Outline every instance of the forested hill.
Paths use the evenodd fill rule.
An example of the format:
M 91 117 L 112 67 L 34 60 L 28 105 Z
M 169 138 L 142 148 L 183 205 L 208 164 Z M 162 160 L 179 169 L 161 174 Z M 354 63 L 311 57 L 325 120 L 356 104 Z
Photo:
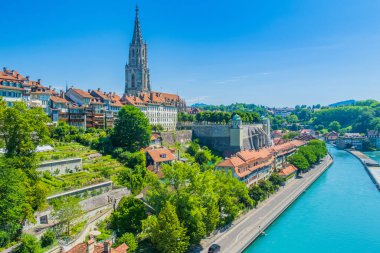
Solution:
M 276 117 L 273 118 L 275 125 L 280 128 L 280 127 L 284 122 L 290 124 L 298 123 L 313 126 L 315 130 L 324 132 L 329 131 L 334 131 L 342 133 L 349 132 L 353 132 L 366 133 L 367 130 L 380 130 L 380 102 L 373 100 L 364 100 L 357 102 L 353 105 L 334 107 L 323 107 L 320 109 L 313 109 L 305 106 L 301 107 L 297 106 L 293 114 L 284 119 L 280 119 Z
M 332 131 L 336 131 L 341 133 L 352 132 L 366 133 L 367 130 L 376 130 L 380 131 L 380 102 L 373 100 L 364 100 L 362 101 L 357 101 L 352 105 L 346 105 L 330 107 L 310 106 L 296 106 L 295 110 L 292 114 L 285 118 L 278 116 L 274 116 L 269 114 L 265 106 L 250 104 L 237 103 L 229 105 L 211 105 L 199 104 L 195 106 L 201 109 L 208 111 L 237 112 L 255 112 L 262 116 L 268 116 L 271 120 L 272 128 L 275 129 L 287 128 L 291 125 L 296 128 L 296 125 L 308 125 L 314 127 L 314 129 L 323 132 Z

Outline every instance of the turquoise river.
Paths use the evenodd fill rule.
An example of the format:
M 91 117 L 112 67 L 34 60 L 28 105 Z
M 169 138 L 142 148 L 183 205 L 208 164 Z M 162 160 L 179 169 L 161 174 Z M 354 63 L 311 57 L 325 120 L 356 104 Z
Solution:
M 262 253 L 266 252 L 285 253 L 303 252 L 308 253 L 380 253 L 380 193 L 374 185 L 362 164 L 353 156 L 347 152 L 330 147 L 329 149 L 334 159 L 334 164 L 303 194 L 265 231 L 267 235 L 259 238 L 244 251 L 244 253 Z M 380 162 L 380 152 L 368 152 L 367 155 Z

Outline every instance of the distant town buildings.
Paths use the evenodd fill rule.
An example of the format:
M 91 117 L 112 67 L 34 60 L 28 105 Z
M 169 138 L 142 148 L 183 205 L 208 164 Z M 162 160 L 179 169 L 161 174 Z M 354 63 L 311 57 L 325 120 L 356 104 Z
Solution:
M 122 97 L 113 92 L 106 92 L 99 89 L 90 89 L 86 91 L 73 87 L 68 88 L 64 91 L 57 91 L 53 88 L 42 85 L 41 80 L 31 81 L 28 76 L 24 77 L 19 72 L 5 68 L 0 73 L 0 95 L 6 102 L 8 106 L 12 106 L 14 102 L 23 101 L 30 107 L 41 107 L 49 116 L 53 122 L 64 121 L 73 126 L 85 128 L 108 128 L 113 127 L 117 119 L 117 114 L 123 105 L 130 105 L 135 106 L 141 110 L 149 120 L 152 125 L 161 125 L 164 130 L 175 130 L 177 123 L 177 115 L 179 111 L 186 111 L 186 103 L 178 95 L 153 91 L 151 90 L 147 56 L 147 44 L 143 41 L 137 8 L 133 35 L 129 53 L 129 60 L 125 67 L 125 92 Z
M 282 107 L 284 108 L 272 108 L 267 110 L 275 116 L 286 117 L 292 114 L 295 110 L 294 108 Z
M 378 130 L 368 130 L 367 133 L 367 137 L 372 146 L 373 147 L 379 149 L 380 147 L 380 134 Z
M 366 138 L 365 136 L 360 134 L 361 133 L 345 133 L 344 135 L 339 137 L 336 142 L 336 146 L 341 149 L 351 148 L 353 149 L 362 150 L 363 148 L 363 143 Z

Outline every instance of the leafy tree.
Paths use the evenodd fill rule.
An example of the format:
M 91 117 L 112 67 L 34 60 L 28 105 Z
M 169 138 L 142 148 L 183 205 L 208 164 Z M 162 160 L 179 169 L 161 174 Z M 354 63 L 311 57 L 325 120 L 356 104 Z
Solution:
M 339 132 L 341 128 L 341 126 L 339 122 L 337 121 L 332 121 L 329 125 L 328 127 L 330 131 L 332 131 Z
M 151 216 L 147 219 L 143 221 L 144 234 L 149 237 L 152 243 L 160 252 L 167 253 L 179 253 L 186 252 L 189 246 L 189 239 L 186 234 L 186 230 L 181 224 L 176 213 L 176 209 L 171 203 L 167 202 L 157 217 L 155 216 Z
M 8 233 L 4 231 L 0 231 L 0 248 L 5 247 L 7 246 L 10 241 L 10 239 L 11 239 L 9 234 Z
M 302 154 L 296 153 L 289 157 L 288 158 L 288 162 L 290 163 L 300 170 L 303 171 L 307 170 L 309 167 L 310 166 L 308 161 Z
M 137 151 L 149 145 L 151 136 L 151 127 L 148 120 L 144 114 L 137 108 L 133 106 L 125 106 L 118 112 L 118 118 L 112 133 L 111 134 L 111 139 L 114 147 L 122 147 L 127 149 L 128 151 L 133 152 Z
M 49 246 L 53 244 L 55 240 L 55 232 L 54 234 L 53 230 L 49 230 L 43 234 L 41 238 L 41 246 L 44 248 Z
M 257 204 L 258 202 L 263 201 L 266 197 L 266 193 L 257 185 L 253 185 L 249 190 L 249 195 L 255 202 L 257 206 Z
M 298 153 L 303 155 L 307 160 L 309 164 L 310 165 L 315 164 L 318 160 L 315 152 L 316 152 L 315 148 L 312 148 L 314 147 L 307 145 L 309 146 L 304 146 L 299 148 Z
M 66 227 L 66 234 L 70 236 L 70 229 L 73 222 L 83 214 L 83 212 L 80 204 L 79 203 L 79 199 L 76 198 L 72 196 L 67 196 L 69 197 L 62 198 L 56 201 L 53 205 L 53 216 L 62 224 Z
M 130 168 L 134 168 L 137 166 L 146 167 L 146 157 L 144 152 L 140 151 L 132 153 L 127 151 L 122 153 L 119 156 L 119 160 L 123 163 L 128 167 Z
M 28 234 L 24 234 L 21 239 L 21 244 L 16 248 L 14 252 L 17 253 L 41 253 L 42 251 L 41 246 L 39 242 L 35 236 Z
M 128 246 L 128 253 L 134 253 L 136 250 L 138 246 L 138 242 L 134 235 L 135 234 L 130 233 L 126 233 L 117 239 L 117 245 L 120 245 L 124 243 Z
M 191 156 L 195 156 L 195 155 L 200 149 L 200 145 L 196 142 L 194 141 L 190 143 L 190 145 L 187 149 L 187 154 L 188 152 Z
M 201 165 L 206 163 L 210 161 L 211 161 L 211 153 L 207 150 L 200 150 L 202 151 L 198 151 L 195 156 L 195 161 L 199 164 Z
M 4 160 L 0 160 L 0 231 L 6 232 L 12 240 L 20 234 L 22 226 L 22 221 L 28 218 L 33 219 L 33 211 L 27 200 L 27 195 L 26 190 L 22 181 L 26 180 L 25 175 L 19 170 L 7 164 Z
M 140 200 L 132 196 L 128 196 L 121 199 L 117 208 L 111 215 L 110 228 L 115 231 L 115 232 L 119 237 L 126 233 L 137 233 L 141 232 L 141 225 L 142 227 L 141 221 L 147 218 L 146 209 L 144 203 Z
M 53 129 L 53 138 L 57 139 L 57 140 L 61 141 L 68 135 L 70 135 L 70 127 L 67 123 L 63 121 L 59 121 L 57 126 Z
M 298 115 L 292 114 L 286 117 L 286 121 L 291 124 L 299 122 L 299 120 L 297 116 Z
M 137 165 L 134 169 L 129 168 L 125 168 L 120 171 L 117 177 L 119 183 L 129 188 L 133 194 L 138 194 L 142 190 L 146 183 L 146 177 L 148 173 L 147 169 L 145 167 Z
M 270 177 L 269 176 L 269 180 L 273 185 L 277 190 L 280 186 L 281 186 L 284 181 L 284 177 L 283 179 L 278 173 L 272 173 Z
M 260 188 L 268 195 L 274 192 L 275 189 L 273 183 L 271 181 L 267 180 L 261 180 L 258 185 L 259 185 Z
M 47 124 L 49 119 L 45 112 L 40 108 L 28 108 L 25 103 L 17 102 L 11 107 L 7 107 L 0 110 L 0 128 L 1 137 L 5 143 L 6 153 L 6 157 L 23 156 L 30 156 L 35 150 L 37 146 L 42 143 L 47 143 L 49 140 L 49 130 Z M 0 107 L 5 106 L 1 102 Z

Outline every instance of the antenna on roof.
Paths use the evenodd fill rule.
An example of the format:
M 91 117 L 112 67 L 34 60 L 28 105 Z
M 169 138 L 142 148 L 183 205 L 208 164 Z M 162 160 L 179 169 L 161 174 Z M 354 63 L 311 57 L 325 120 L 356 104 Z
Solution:
M 66 84 L 66 93 L 68 90 L 68 82 L 66 81 L 65 80 Z

